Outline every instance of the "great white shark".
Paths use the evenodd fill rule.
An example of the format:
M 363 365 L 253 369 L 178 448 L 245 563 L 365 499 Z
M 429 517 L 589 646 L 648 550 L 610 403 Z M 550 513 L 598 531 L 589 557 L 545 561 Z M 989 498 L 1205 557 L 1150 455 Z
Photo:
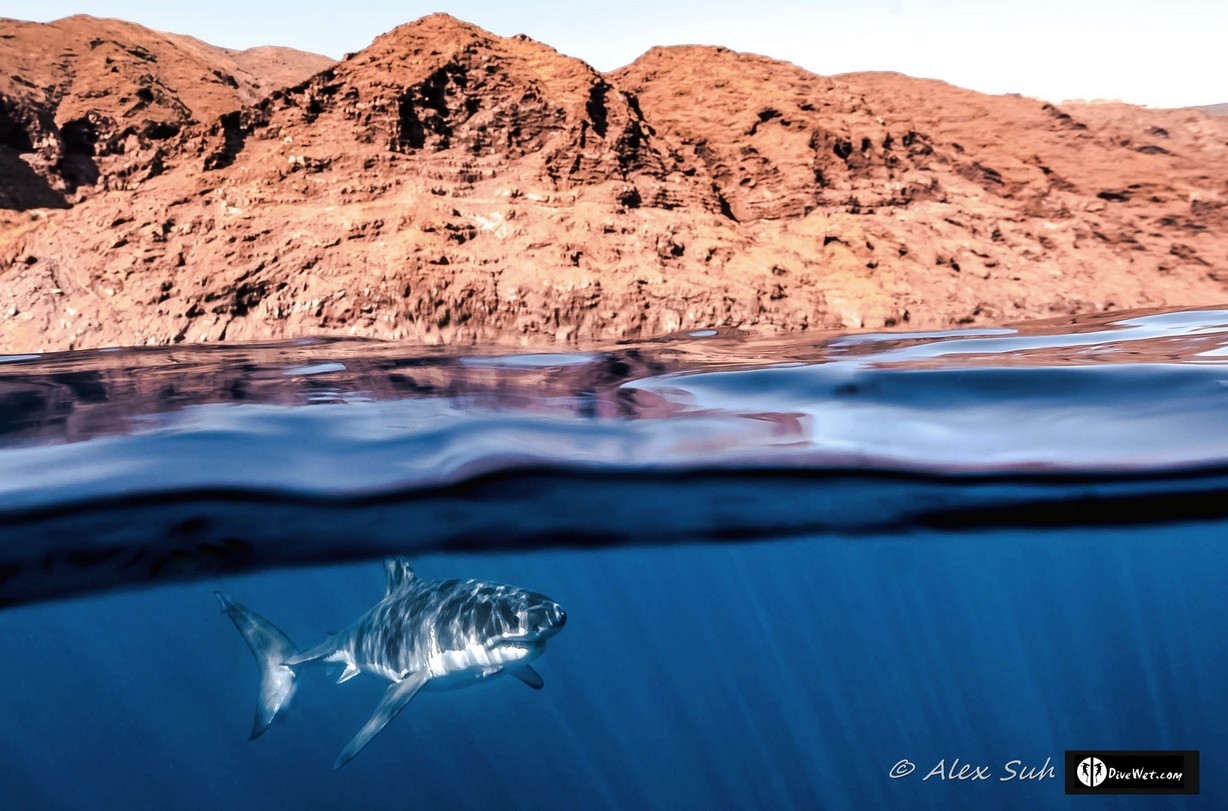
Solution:
M 338 755 L 333 768 L 344 766 L 421 691 L 460 688 L 507 672 L 534 689 L 543 687 L 543 680 L 530 663 L 543 654 L 547 640 L 563 628 L 567 616 L 561 606 L 545 596 L 522 588 L 476 580 L 429 580 L 417 577 L 406 558 L 386 559 L 387 588 L 383 598 L 344 630 L 331 634 L 320 644 L 300 652 L 286 635 L 266 619 L 219 592 L 214 592 L 222 607 L 247 642 L 260 667 L 260 690 L 251 739 L 259 737 L 294 695 L 299 669 L 315 663 L 344 664 L 338 684 L 366 672 L 391 682 L 371 718 Z

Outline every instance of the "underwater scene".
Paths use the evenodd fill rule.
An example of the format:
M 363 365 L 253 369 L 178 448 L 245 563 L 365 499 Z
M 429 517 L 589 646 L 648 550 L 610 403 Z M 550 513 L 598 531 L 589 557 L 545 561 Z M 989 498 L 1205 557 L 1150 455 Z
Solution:
M 463 349 L 344 339 L 0 356 L 0 647 L 0 807 L 16 809 L 205 809 L 1222 808 L 1228 783 L 1228 643 L 1222 611 L 1228 591 L 1228 310 L 1111 313 L 997 329 L 758 337 L 717 329 L 576 350 Z M 1075 796 L 1066 752 L 1185 751 L 1185 793 Z

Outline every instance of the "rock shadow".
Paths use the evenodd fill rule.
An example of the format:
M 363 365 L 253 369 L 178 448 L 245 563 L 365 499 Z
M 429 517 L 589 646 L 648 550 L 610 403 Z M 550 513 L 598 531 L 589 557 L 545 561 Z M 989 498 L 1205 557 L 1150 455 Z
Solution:
M 0 209 L 22 211 L 37 208 L 67 208 L 71 207 L 64 194 L 54 189 L 44 177 L 40 175 L 14 149 L 0 144 Z

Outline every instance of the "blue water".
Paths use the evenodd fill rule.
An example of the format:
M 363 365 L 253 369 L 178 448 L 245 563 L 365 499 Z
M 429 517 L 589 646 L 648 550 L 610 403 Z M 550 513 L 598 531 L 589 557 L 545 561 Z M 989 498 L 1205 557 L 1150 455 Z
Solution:
M 856 808 L 1223 807 L 1228 739 L 1223 574 L 1228 558 L 1228 434 L 1224 427 L 1228 311 L 1126 314 L 996 331 L 757 340 L 723 332 L 561 354 L 460 353 L 351 341 L 0 358 L 0 601 L 0 640 L 9 664 L 0 670 L 0 800 L 5 808 Z M 371 714 L 384 684 L 367 676 L 337 686 L 323 673 L 306 673 L 292 709 L 255 743 L 246 741 L 256 694 L 256 664 L 210 594 L 220 588 L 268 617 L 304 647 L 347 623 L 382 595 L 381 554 L 406 551 L 423 577 L 477 577 L 536 589 L 567 607 L 569 623 L 535 665 L 547 683 L 541 692 L 506 678 L 452 692 L 422 694 L 344 770 L 330 769 L 335 755 Z M 1200 797 L 1065 797 L 1064 749 L 1200 749 Z M 954 759 L 989 769 L 988 781 L 944 781 L 924 774 Z M 1005 781 L 1009 761 L 1040 771 L 1048 758 L 1053 778 Z M 907 758 L 917 771 L 893 780 L 891 767 Z

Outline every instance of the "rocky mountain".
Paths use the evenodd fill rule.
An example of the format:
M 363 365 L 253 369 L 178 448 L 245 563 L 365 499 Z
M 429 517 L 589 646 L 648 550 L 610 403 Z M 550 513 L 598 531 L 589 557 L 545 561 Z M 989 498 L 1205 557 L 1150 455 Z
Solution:
M 1228 103 L 1221 103 L 1219 104 L 1208 105 L 1197 108 L 1214 115 L 1228 115 Z
M 79 200 L 81 192 L 122 187 L 159 171 L 168 143 L 186 127 L 214 120 L 223 113 L 257 101 L 278 87 L 299 81 L 332 63 L 328 58 L 283 48 L 256 48 L 245 52 L 217 48 L 189 37 L 159 33 L 131 23 L 77 16 L 46 24 L 0 19 L 0 208 L 21 210 L 36 207 L 64 207 Z
M 1197 111 L 1160 111 L 1106 104 L 1056 106 L 1020 97 L 994 97 L 889 73 L 820 77 L 780 61 L 708 47 L 659 48 L 606 76 L 527 37 L 501 38 L 442 14 L 400 27 L 337 64 L 212 49 L 193 40 L 148 33 L 142 42 L 90 30 L 127 24 L 77 19 L 56 23 L 85 31 L 73 49 L 98 56 L 50 59 L 78 71 L 65 88 L 39 91 L 56 103 L 46 125 L 30 114 L 33 89 L 0 84 L 0 164 L 44 178 L 46 190 L 38 201 L 11 170 L 0 182 L 0 344 L 4 351 L 334 334 L 444 341 L 498 340 L 527 343 L 637 337 L 711 325 L 784 330 L 949 326 L 1117 308 L 1219 302 L 1228 276 L 1228 121 Z M 0 51 L 0 74 L 58 75 L 25 46 Z

